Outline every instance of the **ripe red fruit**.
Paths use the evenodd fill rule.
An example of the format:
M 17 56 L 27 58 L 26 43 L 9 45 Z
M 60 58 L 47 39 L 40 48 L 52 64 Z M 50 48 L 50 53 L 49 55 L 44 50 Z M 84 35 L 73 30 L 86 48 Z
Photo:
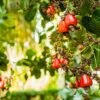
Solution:
M 76 26 L 77 24 L 77 20 L 75 16 L 71 14 L 67 14 L 65 18 L 65 22 L 68 27 L 71 25 L 72 25 Z
M 52 68 L 59 69 L 57 68 L 61 68 L 60 61 L 60 59 L 56 58 L 55 58 L 52 63 Z
M 84 87 L 91 86 L 92 85 L 92 81 L 91 77 L 86 74 L 83 74 L 80 78 L 80 87 Z
M 50 14 L 53 15 L 55 14 L 55 7 L 52 5 L 50 5 L 47 9 L 47 11 L 46 11 L 49 16 Z
M 0 81 L 0 89 L 4 88 L 4 82 L 2 81 Z
M 62 59 L 60 60 L 61 64 L 68 64 L 68 60 L 66 59 Z
M 68 32 L 68 28 L 65 23 L 66 22 L 61 20 L 58 25 L 58 32 L 63 33 L 64 32 Z
M 75 87 L 78 88 L 79 86 L 79 82 L 77 78 L 75 82 Z
M 2 77 L 0 77 L 0 81 L 2 81 Z

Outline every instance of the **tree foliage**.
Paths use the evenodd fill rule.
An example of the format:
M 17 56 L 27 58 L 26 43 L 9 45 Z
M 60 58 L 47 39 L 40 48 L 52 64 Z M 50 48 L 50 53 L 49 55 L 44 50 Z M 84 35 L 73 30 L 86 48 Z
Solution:
M 14 62 L 17 66 L 25 66 L 30 68 L 31 72 L 31 74 L 38 78 L 41 76 L 41 69 L 44 69 L 44 72 L 49 71 L 52 76 L 60 69 L 53 69 L 52 66 L 52 61 L 56 58 L 64 59 L 62 58 L 64 58 L 68 60 L 68 64 L 62 65 L 61 66 L 61 67 L 65 72 L 66 81 L 70 82 L 70 78 L 74 76 L 75 77 L 79 79 L 81 75 L 85 73 L 89 75 L 99 83 L 100 81 L 97 77 L 97 76 L 94 77 L 93 71 L 97 71 L 100 70 L 100 1 L 98 0 L 1 0 L 0 3 L 0 42 L 1 46 L 0 51 L 0 71 L 4 71 L 5 67 L 7 70 L 7 64 L 12 61 L 10 60 L 8 55 L 6 56 L 9 44 L 12 48 L 12 46 L 20 45 L 23 52 L 24 57 L 21 58 Z M 75 90 L 75 86 L 71 89 L 65 87 L 65 89 L 59 92 L 60 96 L 64 99 L 73 100 L 68 98 L 70 97 L 74 100 L 80 99 L 78 100 L 84 100 L 84 99 L 82 95 L 86 95 L 87 97 L 85 98 L 92 98 L 88 95 L 87 95 L 83 88 L 82 89 L 80 88 Z M 75 16 L 77 19 L 78 24 L 75 26 L 68 27 L 69 32 L 60 33 L 58 30 L 58 25 L 60 20 L 64 20 L 67 14 L 71 14 Z M 54 14 L 46 12 L 48 8 L 49 10 L 51 5 L 54 6 Z M 87 90 L 89 94 L 90 93 L 89 88 Z M 74 87 L 75 93 L 73 90 Z

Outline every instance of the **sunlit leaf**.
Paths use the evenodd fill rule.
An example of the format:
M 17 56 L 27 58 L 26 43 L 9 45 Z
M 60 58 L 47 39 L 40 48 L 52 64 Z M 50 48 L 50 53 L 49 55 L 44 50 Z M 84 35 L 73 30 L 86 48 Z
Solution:
M 28 49 L 26 52 L 26 54 L 30 60 L 35 54 L 36 56 L 36 52 L 31 49 Z
M 31 67 L 33 65 L 33 61 L 28 59 L 22 59 L 18 61 L 17 64 L 18 65 L 23 66 L 27 66 Z

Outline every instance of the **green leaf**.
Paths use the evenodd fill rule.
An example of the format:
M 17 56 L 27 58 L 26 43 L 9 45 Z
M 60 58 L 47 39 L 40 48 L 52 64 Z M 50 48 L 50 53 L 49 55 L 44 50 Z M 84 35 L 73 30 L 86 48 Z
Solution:
M 55 26 L 52 26 L 48 28 L 47 31 L 51 31 L 54 27 Z
M 82 5 L 80 9 L 80 13 L 82 16 L 86 15 L 90 13 L 91 5 L 90 1 L 88 0 L 83 0 L 82 3 Z
M 24 10 L 28 9 L 29 8 L 29 4 L 30 0 L 20 0 L 20 7 Z
M 46 20 L 42 20 L 41 23 L 42 27 L 45 28 L 47 21 Z
M 76 42 L 79 41 L 77 42 L 82 43 L 86 38 L 86 33 L 85 35 L 86 31 L 83 27 L 79 30 L 70 31 L 70 33 L 69 31 L 70 37 L 74 40 L 76 40 Z M 74 42 L 74 41 L 73 40 L 73 42 Z
M 44 34 L 40 36 L 39 44 L 40 42 L 41 44 L 42 40 L 46 39 L 46 34 Z
M 67 100 L 68 100 L 68 96 L 69 98 L 72 97 L 74 95 L 74 91 L 72 89 L 66 88 L 61 90 L 58 92 L 58 95 L 62 97 L 62 99 Z
M 100 46 L 98 45 L 99 46 L 95 46 L 93 47 L 94 51 L 92 58 L 91 57 L 92 66 L 97 67 L 95 66 L 99 67 L 100 65 Z
M 51 68 L 49 70 L 51 76 L 54 76 L 55 72 L 55 70 Z
M 50 0 L 42 0 L 43 2 L 50 3 Z
M 59 6 L 61 10 L 62 11 L 66 10 L 66 7 L 62 1 L 61 3 L 60 1 Z
M 82 24 L 88 31 L 97 35 L 98 36 L 100 36 L 100 9 L 96 9 L 98 10 L 95 10 L 92 16 L 92 17 L 86 16 L 85 15 L 82 19 Z
M 70 78 L 70 82 L 73 84 L 75 84 L 76 79 L 77 78 L 73 76 L 73 77 Z
M 87 48 L 82 52 L 82 56 L 85 58 L 90 59 L 91 55 L 92 57 L 93 51 L 91 48 L 92 47 L 87 46 L 89 47 L 85 47 Z
M 92 18 L 88 26 L 89 27 L 89 31 L 95 34 L 100 37 L 100 18 Z
M 100 18 L 100 8 L 96 9 L 93 13 L 92 18 Z
M 33 49 L 28 49 L 26 52 L 26 56 L 29 58 L 27 59 L 31 59 L 35 54 L 36 56 L 36 51 L 31 50 Z
M 87 94 L 85 90 L 83 88 L 79 88 L 78 90 L 77 88 L 77 93 L 82 94 Z
M 99 87 L 99 83 L 97 83 L 93 84 L 90 88 L 90 93 L 91 95 L 95 94 L 95 95 L 100 96 L 100 90 L 98 93 Z M 99 95 L 98 94 L 99 92 Z
M 34 5 L 34 6 L 30 8 L 26 11 L 24 16 L 26 21 L 30 21 L 33 20 L 36 14 L 37 10 L 37 5 Z
M 83 26 L 88 30 L 89 30 L 89 27 L 88 26 L 91 20 L 91 17 L 87 16 L 83 16 L 81 21 Z
M 95 94 L 96 96 L 100 97 L 100 89 L 96 91 Z
M 31 67 L 33 65 L 33 61 L 28 59 L 23 59 L 19 60 L 16 64 L 22 66 L 27 66 Z
M 36 78 L 40 78 L 41 74 L 40 69 L 38 67 L 34 67 L 33 71 L 31 72 L 33 76 L 34 74 Z
M 83 96 L 78 93 L 76 93 L 73 98 L 73 100 L 84 100 Z
M 45 58 L 41 58 L 43 59 L 39 59 L 39 61 L 37 61 L 38 65 L 37 65 L 39 69 L 46 67 L 46 63 Z
M 0 70 L 6 70 L 7 69 L 7 65 L 9 61 L 8 61 L 7 57 L 4 53 L 0 51 Z
M 3 20 L 1 18 L 0 21 L 1 19 L 0 26 L 0 30 L 2 30 L 8 27 L 5 26 L 7 25 L 5 25 Z M 0 34 L 1 34 L 1 33 L 0 32 Z
M 3 0 L 0 0 L 0 6 L 3 6 L 4 2 L 3 4 Z

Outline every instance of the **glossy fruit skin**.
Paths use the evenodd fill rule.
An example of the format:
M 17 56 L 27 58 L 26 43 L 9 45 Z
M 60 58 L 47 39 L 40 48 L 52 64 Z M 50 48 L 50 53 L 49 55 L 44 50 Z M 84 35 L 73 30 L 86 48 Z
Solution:
M 77 24 L 77 19 L 74 15 L 70 14 L 67 14 L 65 18 L 65 22 L 68 27 L 71 25 L 72 25 L 76 26 Z
M 55 13 L 55 7 L 52 5 L 50 5 L 47 9 L 46 13 L 49 15 L 54 15 Z
M 65 21 L 61 20 L 58 25 L 58 32 L 62 33 L 67 32 L 68 32 L 68 28 L 65 23 Z
M 3 89 L 4 87 L 4 82 L 2 81 L 0 81 L 0 89 Z
M 52 68 L 56 69 L 61 68 L 60 61 L 60 59 L 59 58 L 55 58 L 52 63 Z
M 86 74 L 83 74 L 80 78 L 80 87 L 86 87 L 91 86 L 93 82 L 92 81 L 91 77 Z

